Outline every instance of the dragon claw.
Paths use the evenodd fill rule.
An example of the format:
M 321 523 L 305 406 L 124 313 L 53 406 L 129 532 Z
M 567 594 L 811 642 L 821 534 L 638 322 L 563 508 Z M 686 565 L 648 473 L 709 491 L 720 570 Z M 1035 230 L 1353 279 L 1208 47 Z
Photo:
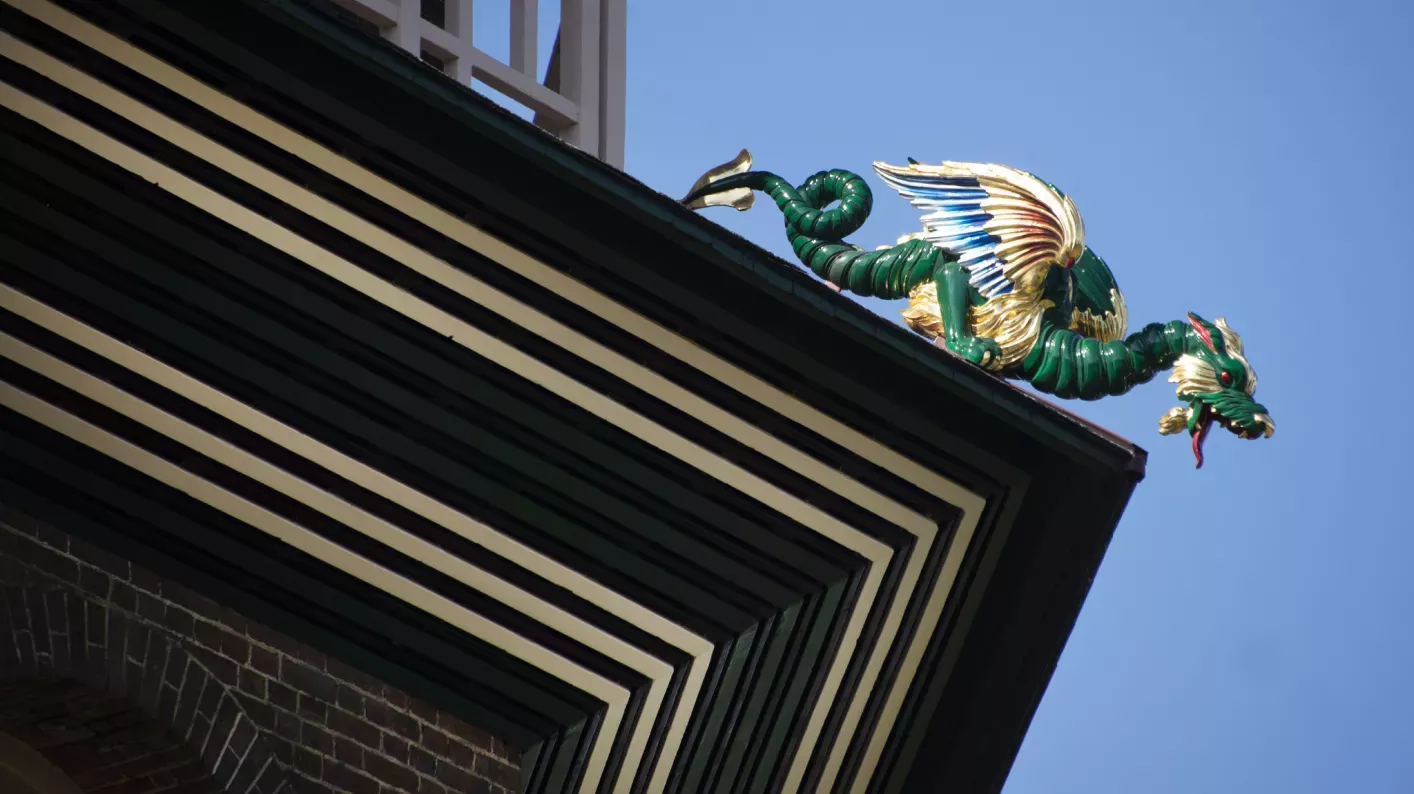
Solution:
M 969 336 L 946 340 L 942 337 L 935 338 L 935 344 L 985 370 L 995 372 L 1001 368 L 1002 360 L 1002 351 L 1000 345 L 990 338 Z

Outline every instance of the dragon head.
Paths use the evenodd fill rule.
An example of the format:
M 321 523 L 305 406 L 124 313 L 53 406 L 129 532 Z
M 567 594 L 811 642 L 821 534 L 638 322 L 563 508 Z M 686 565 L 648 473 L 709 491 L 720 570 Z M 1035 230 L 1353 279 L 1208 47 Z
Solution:
M 1242 339 L 1230 329 L 1222 317 L 1213 324 L 1190 312 L 1188 319 L 1202 344 L 1193 352 L 1180 356 L 1169 380 L 1178 384 L 1177 395 L 1188 406 L 1171 409 L 1160 421 L 1160 434 L 1174 434 L 1186 429 L 1190 433 L 1197 466 L 1201 467 L 1203 462 L 1202 445 L 1212 424 L 1216 422 L 1241 438 L 1252 439 L 1273 436 L 1275 426 L 1266 408 L 1254 400 L 1257 377 L 1244 355 Z

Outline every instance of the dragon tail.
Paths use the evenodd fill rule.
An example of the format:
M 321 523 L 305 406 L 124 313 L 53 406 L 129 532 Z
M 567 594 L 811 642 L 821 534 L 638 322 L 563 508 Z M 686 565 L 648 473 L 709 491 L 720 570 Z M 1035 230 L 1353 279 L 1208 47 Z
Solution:
M 730 206 L 740 211 L 746 211 L 754 205 L 754 193 L 751 187 L 725 187 L 721 184 L 726 178 L 736 176 L 749 171 L 752 163 L 752 158 L 748 150 L 744 149 L 732 160 L 709 170 L 693 185 L 687 197 L 681 202 L 690 209 L 699 210 L 711 206 Z
M 752 162 L 749 152 L 744 150 L 734 159 L 705 173 L 681 202 L 692 210 L 713 206 L 731 206 L 743 211 L 753 206 L 753 190 L 769 194 L 784 216 L 788 238 L 797 257 L 807 268 L 827 282 L 860 295 L 889 299 L 901 298 L 931 277 L 942 250 L 921 239 L 911 239 L 869 253 L 843 239 L 861 228 L 872 208 L 872 192 L 863 178 L 851 172 L 837 169 L 818 172 L 797 187 L 771 172 L 749 170 Z M 838 206 L 824 209 L 838 200 Z

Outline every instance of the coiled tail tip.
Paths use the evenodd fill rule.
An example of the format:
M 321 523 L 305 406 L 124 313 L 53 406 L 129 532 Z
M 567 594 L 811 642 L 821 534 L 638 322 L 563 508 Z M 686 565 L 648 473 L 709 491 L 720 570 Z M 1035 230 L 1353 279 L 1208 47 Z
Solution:
M 735 187 L 713 192 L 712 186 L 726 178 L 747 172 L 752 167 L 752 157 L 748 150 L 742 149 L 735 158 L 706 172 L 692 187 L 688 194 L 680 203 L 692 210 L 699 210 L 713 206 L 729 206 L 741 211 L 749 210 L 754 204 L 754 192 L 748 187 Z

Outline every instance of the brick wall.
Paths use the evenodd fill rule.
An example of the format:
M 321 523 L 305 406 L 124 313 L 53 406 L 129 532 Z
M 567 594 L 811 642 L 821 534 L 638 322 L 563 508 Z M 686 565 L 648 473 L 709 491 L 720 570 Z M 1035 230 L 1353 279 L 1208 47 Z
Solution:
M 506 794 L 519 788 L 518 762 L 501 741 L 340 662 L 126 561 L 20 515 L 5 514 L 0 533 L 0 677 L 67 677 L 131 699 L 199 753 L 215 780 L 229 791 L 271 794 L 276 791 L 359 794 Z

